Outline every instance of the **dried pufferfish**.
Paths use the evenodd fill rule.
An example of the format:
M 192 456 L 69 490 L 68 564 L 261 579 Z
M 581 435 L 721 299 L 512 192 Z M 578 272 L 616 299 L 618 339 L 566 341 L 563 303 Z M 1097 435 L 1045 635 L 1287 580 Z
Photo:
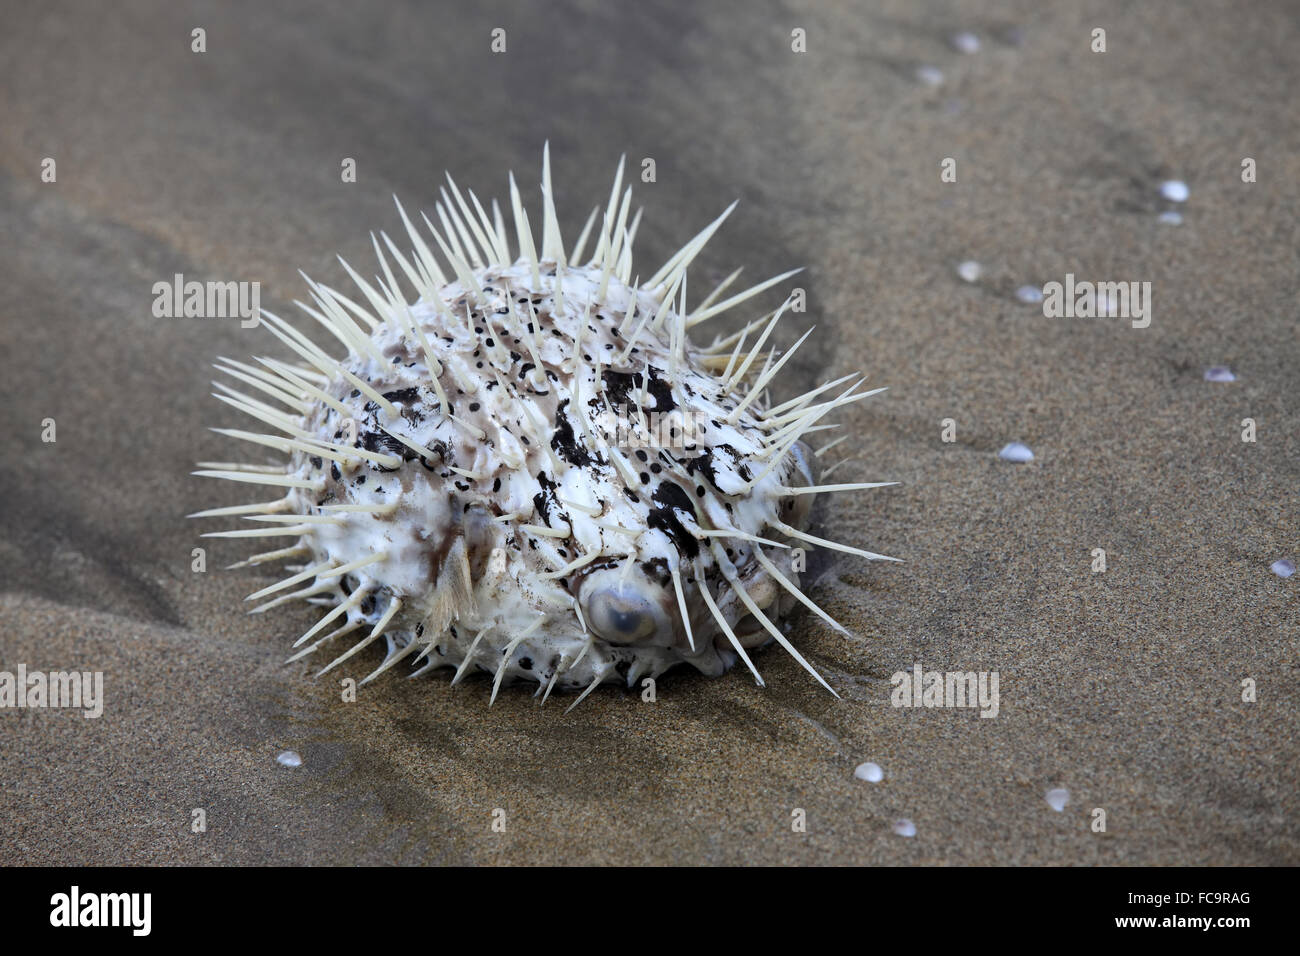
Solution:
M 633 278 L 632 246 L 641 212 L 628 223 L 631 188 L 621 194 L 621 161 L 591 257 L 583 259 L 599 206 L 566 256 L 555 212 L 548 150 L 543 158 L 543 223 L 539 253 L 512 174 L 509 180 L 519 256 L 513 258 L 499 206 L 490 217 L 471 190 L 468 202 L 449 176 L 436 210 L 443 232 L 423 220 L 455 277 L 451 279 L 398 202 L 414 251 L 406 255 L 383 233 L 384 246 L 418 295 L 410 304 L 372 233 L 383 276 L 370 284 L 343 262 L 366 305 L 307 278 L 313 304 L 296 303 L 343 349 L 341 358 L 271 313 L 262 322 L 302 363 L 258 357 L 256 365 L 225 359 L 216 367 L 252 390 L 245 393 L 218 382 L 215 397 L 275 430 L 271 434 L 219 428 L 214 431 L 289 455 L 284 465 L 201 463 L 197 474 L 284 489 L 278 500 L 199 512 L 198 517 L 241 515 L 260 526 L 205 537 L 289 537 L 297 541 L 234 565 L 305 559 L 294 574 L 248 598 L 270 598 L 255 613 L 298 599 L 332 608 L 295 643 L 299 659 L 364 628 L 364 637 L 323 668 L 328 672 L 382 637 L 389 653 L 367 681 L 414 654 L 418 671 L 454 666 L 456 681 L 475 668 L 493 674 L 493 701 L 503 682 L 526 678 L 543 690 L 586 688 L 575 704 L 602 682 L 656 676 L 683 661 L 714 677 L 741 659 L 763 685 L 747 651 L 774 639 L 834 693 L 782 632 L 780 620 L 800 602 L 840 632 L 844 629 L 800 591 L 798 549 L 810 544 L 879 560 L 884 556 L 815 537 L 804 530 L 815 493 L 878 487 L 889 482 L 815 486 L 807 434 L 825 428 L 828 413 L 883 390 L 857 391 L 862 379 L 847 375 L 773 407 L 765 392 L 807 334 L 783 354 L 762 351 L 788 304 L 705 348 L 689 341 L 689 330 L 793 275 L 796 269 L 718 302 L 740 269 L 688 312 L 686 271 L 735 203 L 643 282 Z

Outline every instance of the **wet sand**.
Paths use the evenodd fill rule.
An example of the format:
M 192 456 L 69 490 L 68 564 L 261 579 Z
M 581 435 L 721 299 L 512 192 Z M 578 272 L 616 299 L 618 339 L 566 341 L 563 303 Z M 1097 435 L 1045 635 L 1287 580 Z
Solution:
M 14 4 L 0 40 L 0 342 L 10 360 L 1 381 L 0 670 L 103 670 L 107 703 L 99 720 L 57 710 L 0 712 L 0 863 L 291 863 L 1242 864 L 1297 863 L 1297 577 L 1275 576 L 1270 562 L 1297 554 L 1300 116 L 1291 105 L 1300 23 L 1287 3 L 1165 5 L 895 2 L 872 6 L 636 5 L 615 16 L 604 4 L 480 5 L 459 14 L 335 5 Z M 335 253 L 370 268 L 369 230 L 400 228 L 390 195 L 430 209 L 444 168 L 480 195 L 505 196 L 508 168 L 532 191 L 547 138 L 567 237 L 604 196 L 619 155 L 656 158 L 657 182 L 635 189 L 646 210 L 637 251 L 651 269 L 732 200 L 742 203 L 691 276 L 702 291 L 742 263 L 751 282 L 802 264 L 809 311 L 783 331 L 783 345 L 816 323 L 779 389 L 786 396 L 859 368 L 891 389 L 842 415 L 852 456 L 835 481 L 899 480 L 900 486 L 822 501 L 814 532 L 905 559 L 901 565 L 829 560 L 811 595 L 853 632 L 847 638 L 801 615 L 793 639 L 843 697 L 831 697 L 777 647 L 757 654 L 766 690 L 740 670 L 715 680 L 682 671 L 664 677 L 655 703 L 606 687 L 573 712 L 510 688 L 488 709 L 488 681 L 387 677 L 344 704 L 338 683 L 283 658 L 320 613 L 307 607 L 249 618 L 241 598 L 279 577 L 274 569 L 218 571 L 247 552 L 210 540 L 206 574 L 190 570 L 201 527 L 185 513 L 248 499 L 235 488 L 189 476 L 194 462 L 238 456 L 209 426 L 243 427 L 208 392 L 215 357 L 282 353 L 268 334 L 224 319 L 155 319 L 152 284 L 173 277 L 262 282 L 262 305 L 287 316 L 304 290 L 297 269 L 343 288 Z M 1012 292 L 1065 277 L 1152 282 L 1153 320 L 1047 318 Z M 919 663 L 927 670 L 999 672 L 1000 713 L 890 706 L 891 675 Z M 1160 181 L 1188 182 L 1181 226 L 1158 222 Z M 1028 465 L 1000 461 L 997 449 L 1019 439 L 1036 453 Z M 947 39 L 961 29 L 981 37 L 978 53 L 957 53 Z M 880 784 L 853 779 L 866 759 L 884 768 Z M 1235 383 L 1205 382 L 1210 365 L 1231 366 Z M 780 302 L 776 290 L 720 331 Z M 1107 53 L 1088 50 L 1093 26 L 1107 28 Z M 1056 786 L 1072 795 L 1060 814 L 1043 797 Z M 956 276 L 968 258 L 985 268 L 976 284 Z M 488 52 L 493 27 L 507 30 L 507 53 Z M 922 64 L 943 71 L 938 88 L 916 80 Z M 339 181 L 343 156 L 357 160 L 357 183 Z M 207 53 L 190 52 L 193 27 L 207 29 Z M 1257 160 L 1258 182 L 1241 182 L 1241 158 Z M 42 158 L 57 159 L 57 183 L 40 181 Z M 807 30 L 808 53 L 790 52 L 794 27 Z M 943 159 L 956 159 L 957 183 L 939 181 Z M 282 749 L 300 752 L 301 768 L 276 765 Z M 42 419 L 57 420 L 57 442 L 41 442 Z M 896 818 L 915 821 L 914 838 L 894 835 Z M 1257 442 L 1240 441 L 1246 417 L 1257 422 Z

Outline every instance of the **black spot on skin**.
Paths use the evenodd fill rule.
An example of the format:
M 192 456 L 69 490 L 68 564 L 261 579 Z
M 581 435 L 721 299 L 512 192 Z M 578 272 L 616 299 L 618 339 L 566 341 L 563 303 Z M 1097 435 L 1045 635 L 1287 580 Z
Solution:
M 542 491 L 533 497 L 533 501 L 535 509 L 545 525 L 550 528 L 550 508 L 555 502 L 555 490 L 559 486 L 542 471 L 535 476 Z
M 341 481 L 342 475 L 337 463 L 333 462 L 331 464 L 331 476 L 336 482 Z
M 415 387 L 412 387 L 383 393 L 383 397 L 389 401 L 395 403 L 399 402 L 409 405 L 416 404 L 420 399 L 420 390 Z
M 745 459 L 741 452 L 729 444 L 723 444 L 716 447 L 729 455 L 736 470 L 741 479 L 747 482 L 751 480 L 752 474 L 748 463 Z
M 595 463 L 604 464 L 603 460 L 589 452 L 576 438 L 572 423 L 564 413 L 570 399 L 565 399 L 558 404 L 556 414 L 556 431 L 551 441 L 551 448 L 565 461 L 574 466 L 589 466 Z
M 667 560 L 662 557 L 658 557 L 641 562 L 640 567 L 649 579 L 656 582 L 661 587 L 671 586 L 671 574 Z
M 686 492 L 678 485 L 671 481 L 663 481 L 656 489 L 653 495 L 653 500 L 657 503 L 664 506 L 678 509 L 693 517 L 695 513 L 694 506 Z
M 684 463 L 689 473 L 694 475 L 697 470 L 703 474 L 715 488 L 718 487 L 716 471 L 717 465 L 715 454 L 720 450 L 727 454 L 731 458 L 733 467 L 742 480 L 747 481 L 751 480 L 752 474 L 751 470 L 743 455 L 731 445 L 723 444 L 707 450 L 702 454 L 692 459 L 685 459 Z
M 652 500 L 661 506 L 650 511 L 647 520 L 648 526 L 663 531 L 670 539 L 681 555 L 692 560 L 699 554 L 699 542 L 684 527 L 677 515 L 677 510 L 693 518 L 695 514 L 694 507 L 688 494 L 678 485 L 670 481 L 664 481 L 655 489 Z
M 683 460 L 689 474 L 693 475 L 698 471 L 706 477 L 710 483 L 717 487 L 717 482 L 713 457 L 714 449 L 710 448 L 700 455 L 694 458 Z M 703 497 L 703 487 L 696 493 Z
M 499 477 L 495 477 L 493 485 L 493 492 L 499 492 L 501 487 L 501 480 Z
M 606 368 L 602 374 L 604 389 L 612 402 L 617 405 L 626 405 L 635 404 L 629 399 L 641 391 L 644 378 L 641 372 L 625 373 Z M 652 410 L 663 414 L 671 411 L 678 406 L 673 398 L 670 384 L 658 377 L 659 370 L 651 365 L 648 369 L 648 384 L 645 389 L 655 398 L 655 405 Z
M 368 431 L 358 436 L 358 446 L 372 452 L 395 456 L 403 460 L 414 460 L 419 457 L 414 451 L 398 440 L 384 432 L 376 431 L 372 432 Z M 387 468 L 375 463 L 374 467 L 383 472 L 390 472 L 398 470 L 397 468 Z
M 439 439 L 434 441 L 430 444 L 429 449 L 437 456 L 438 460 L 436 464 L 425 456 L 421 455 L 417 456 L 422 464 L 427 470 L 436 471 L 441 464 L 445 464 L 449 459 L 450 455 L 450 450 L 446 442 Z
M 521 657 L 518 662 L 520 668 L 526 671 L 531 671 L 533 668 L 533 662 L 531 658 L 527 657 Z

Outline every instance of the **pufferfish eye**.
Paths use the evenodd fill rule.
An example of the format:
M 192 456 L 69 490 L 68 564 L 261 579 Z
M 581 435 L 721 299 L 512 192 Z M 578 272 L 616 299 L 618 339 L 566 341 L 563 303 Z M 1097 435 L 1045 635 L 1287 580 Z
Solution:
M 619 592 L 607 590 L 595 593 L 589 598 L 587 615 L 589 625 L 601 637 L 609 642 L 623 644 L 632 643 L 652 633 L 656 625 L 649 603 L 642 597 L 630 591 Z
M 657 596 L 648 592 L 649 583 L 623 579 L 618 572 L 607 572 L 592 580 L 583 590 L 581 603 L 587 625 L 596 635 L 612 644 L 648 643 L 662 628 L 670 634 L 671 630 Z

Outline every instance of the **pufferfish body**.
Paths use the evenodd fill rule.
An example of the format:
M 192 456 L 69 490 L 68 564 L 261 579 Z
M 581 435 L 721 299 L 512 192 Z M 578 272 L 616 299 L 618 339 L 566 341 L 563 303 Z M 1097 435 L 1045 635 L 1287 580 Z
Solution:
M 257 525 L 209 537 L 288 537 L 289 546 L 257 554 L 239 565 L 298 560 L 290 577 L 250 595 L 260 611 L 301 599 L 330 609 L 298 642 L 293 660 L 328 648 L 334 655 L 324 674 L 382 638 L 388 654 L 367 681 L 410 657 L 417 673 L 441 667 L 492 674 L 494 698 L 504 682 L 535 681 L 543 694 L 659 675 L 683 661 L 715 677 L 741 659 L 763 684 L 747 651 L 775 640 L 831 690 L 785 635 L 784 618 L 800 603 L 842 632 L 843 628 L 799 590 L 805 548 L 818 545 L 880 560 L 881 555 L 814 537 L 806 529 L 811 501 L 820 492 L 878 487 L 889 482 L 816 486 L 808 438 L 838 408 L 876 393 L 849 375 L 775 406 L 766 391 L 807 334 L 783 354 L 764 348 L 787 306 L 704 348 L 691 343 L 689 330 L 795 274 L 789 272 L 719 302 L 739 270 L 692 310 L 686 309 L 687 269 L 731 209 L 708 226 L 645 282 L 633 278 L 632 246 L 640 214 L 628 223 L 631 188 L 621 194 L 621 162 L 591 257 L 582 257 L 600 208 L 594 210 L 572 251 L 565 254 L 552 197 L 548 150 L 543 164 L 543 226 L 539 251 L 512 176 L 510 182 L 518 255 L 512 256 L 500 209 L 491 218 L 471 191 L 469 204 L 450 177 L 435 210 L 444 230 L 423 219 L 443 261 L 398 205 L 414 249 L 404 253 L 386 235 L 374 244 L 382 274 L 368 282 L 344 263 L 362 303 L 309 279 L 312 305 L 297 303 L 326 335 L 313 338 L 266 311 L 261 321 L 296 357 L 218 364 L 247 391 L 219 383 L 217 397 L 273 431 L 214 430 L 288 456 L 287 464 L 206 464 L 197 474 L 280 488 L 284 495 L 271 501 L 201 512 L 196 517 L 237 515 Z M 415 289 L 409 301 L 396 273 Z

